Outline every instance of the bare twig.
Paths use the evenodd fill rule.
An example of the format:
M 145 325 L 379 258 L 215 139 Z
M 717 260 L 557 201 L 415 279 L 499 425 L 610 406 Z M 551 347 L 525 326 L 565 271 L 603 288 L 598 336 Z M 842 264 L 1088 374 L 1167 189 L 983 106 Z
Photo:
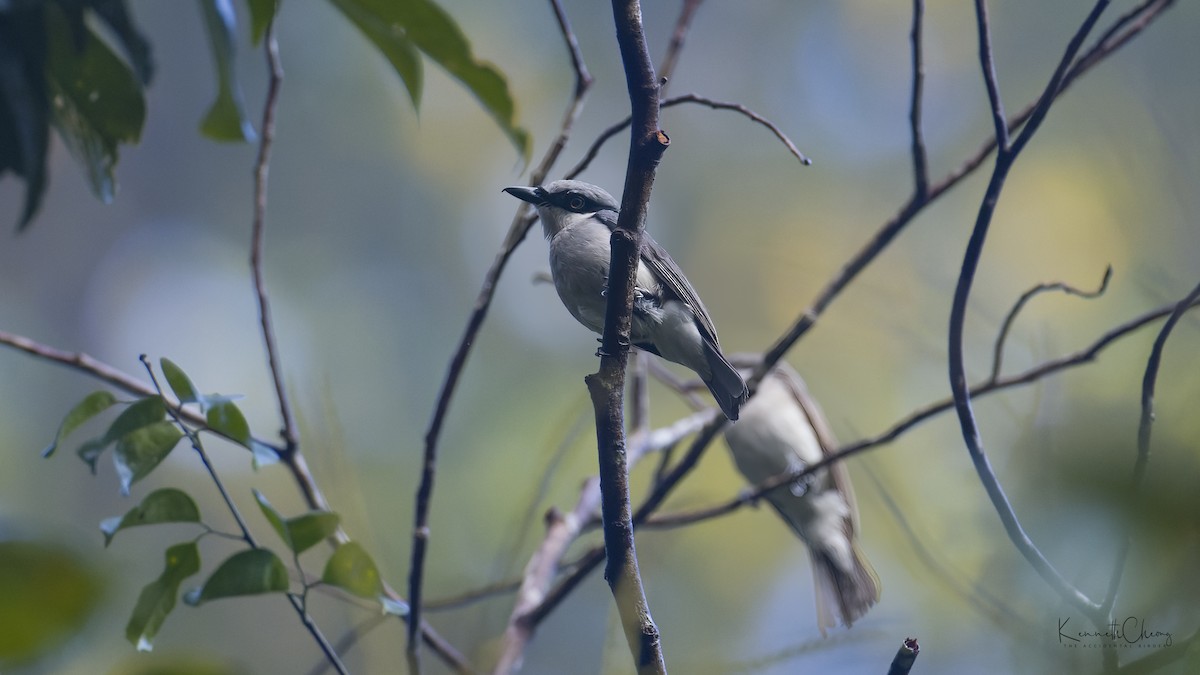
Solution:
M 265 223 L 267 207 L 267 191 L 270 159 L 275 133 L 275 120 L 283 74 L 275 32 L 274 19 L 268 23 L 264 44 L 268 74 L 267 92 L 264 107 L 260 142 L 254 172 L 254 204 L 250 261 L 256 298 L 259 308 L 260 324 L 283 426 L 281 432 L 284 443 L 282 457 L 296 452 L 298 434 L 286 393 L 263 273 L 262 257 L 265 234 Z
M 344 653 L 352 648 L 364 637 L 387 621 L 390 617 L 386 614 L 381 613 L 372 615 L 349 629 L 339 638 L 334 646 L 338 653 Z M 309 671 L 309 675 L 321 675 L 328 670 L 330 664 L 326 661 L 320 661 Z
M 666 99 L 661 102 L 661 108 L 667 108 L 686 103 L 701 104 L 716 110 L 729 110 L 737 112 L 770 130 L 803 165 L 811 165 L 811 160 L 805 156 L 777 125 L 741 104 L 717 101 L 694 93 L 690 93 Z M 584 156 L 566 175 L 567 178 L 574 178 L 581 174 L 597 156 L 602 146 L 614 136 L 631 125 L 631 117 L 626 118 L 602 131 L 589 147 Z
M 1131 499 L 1136 500 L 1139 496 L 1151 450 L 1150 444 L 1154 415 L 1154 395 L 1163 352 L 1167 339 L 1185 312 L 1200 299 L 1200 285 L 1197 285 L 1187 296 L 1176 305 L 1159 332 L 1147 361 L 1143 379 L 1141 397 L 1141 412 L 1137 440 L 1137 453 L 1129 490 Z M 1101 604 L 1101 611 L 1107 616 L 1111 616 L 1132 542 L 1132 537 L 1128 527 L 1117 555 L 1105 598 Z
M 1033 287 L 1021 295 L 1006 316 L 997 335 L 993 350 L 993 365 L 990 380 L 995 381 L 999 376 L 1002 366 L 1003 353 L 1007 337 L 1016 318 L 1027 302 L 1037 295 L 1048 291 L 1058 291 L 1071 295 L 1088 299 L 1097 298 L 1105 292 L 1111 279 L 1113 270 L 1111 265 L 1108 265 L 1099 287 L 1094 291 L 1084 291 L 1069 285 L 1064 282 L 1042 283 Z
M 922 32 L 923 28 L 924 0 L 913 0 L 913 18 L 910 36 L 911 46 L 912 80 L 910 111 L 909 115 L 914 181 L 914 198 L 918 200 L 927 197 L 928 191 L 929 176 L 926 152 L 922 129 L 922 94 L 924 74 Z
M 460 378 L 491 304 L 498 281 L 513 253 L 535 221 L 528 204 L 522 202 L 515 215 L 502 245 L 487 273 L 466 326 L 448 368 L 425 439 L 422 474 L 417 492 L 409 584 L 411 604 L 408 638 L 408 654 L 415 654 L 417 648 L 416 627 L 420 622 L 424 565 L 428 536 L 428 518 L 434 482 L 436 458 L 441 431 Z M 559 135 L 546 153 L 531 177 L 531 182 L 540 185 L 565 146 L 571 129 L 581 109 L 592 79 L 586 68 L 575 36 L 559 0 L 549 0 L 568 49 L 576 75 L 574 94 L 565 114 Z
M 682 6 L 658 74 L 661 82 L 659 97 L 663 97 L 671 81 L 688 32 L 696 12 L 703 0 L 683 0 Z
M 1009 171 L 1018 155 L 1044 119 L 1067 69 L 1108 2 L 1100 0 L 1074 35 L 1029 120 L 1010 149 L 1006 125 L 992 62 L 986 0 L 976 0 L 976 15 L 980 41 L 980 60 L 996 127 L 998 152 L 994 169 L 976 219 L 963 261 L 951 308 L 949 336 L 949 379 L 965 443 L 978 475 L 1013 544 L 1046 582 L 1064 599 L 1084 612 L 1095 622 L 1102 622 L 1098 604 L 1067 581 L 1045 557 L 1024 531 L 984 451 L 981 437 L 971 403 L 971 395 L 966 379 L 963 337 L 966 307 L 990 224 Z

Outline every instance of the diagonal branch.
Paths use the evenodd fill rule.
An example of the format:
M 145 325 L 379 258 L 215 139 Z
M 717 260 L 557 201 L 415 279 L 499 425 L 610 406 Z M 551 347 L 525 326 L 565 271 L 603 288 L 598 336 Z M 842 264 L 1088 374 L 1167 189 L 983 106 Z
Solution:
M 426 436 L 421 477 L 417 492 L 409 582 L 409 595 L 411 603 L 408 637 L 408 654 L 415 654 L 417 647 L 416 632 L 421 612 L 425 557 L 429 533 L 428 520 L 434 482 L 439 439 L 449 407 L 470 353 L 489 310 L 498 281 L 514 251 L 524 238 L 535 221 L 528 204 L 522 202 L 515 215 L 502 245 L 487 273 L 464 331 L 449 365 Z M 580 112 L 592 79 L 585 66 L 578 43 L 559 0 L 549 0 L 567 47 L 576 76 L 574 93 L 565 113 L 560 132 L 531 177 L 533 184 L 540 184 L 565 147 L 571 129 Z

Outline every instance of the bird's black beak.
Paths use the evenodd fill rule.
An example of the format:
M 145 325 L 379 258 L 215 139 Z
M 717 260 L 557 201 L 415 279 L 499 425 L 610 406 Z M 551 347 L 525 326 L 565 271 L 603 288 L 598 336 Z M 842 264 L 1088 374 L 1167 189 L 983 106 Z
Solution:
M 503 189 L 503 191 L 523 201 L 536 205 L 544 203 L 546 195 L 545 191 L 540 187 L 511 186 Z

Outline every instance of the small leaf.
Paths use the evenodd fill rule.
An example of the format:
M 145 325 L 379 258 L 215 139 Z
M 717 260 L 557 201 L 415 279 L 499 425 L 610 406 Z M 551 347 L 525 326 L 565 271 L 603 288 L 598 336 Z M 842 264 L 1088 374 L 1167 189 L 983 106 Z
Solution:
M 278 0 L 247 0 L 251 21 L 251 30 L 252 42 L 256 45 L 262 40 L 271 21 L 276 16 L 278 9 Z
M 164 357 L 160 361 L 160 365 L 168 384 L 173 392 L 182 404 L 198 402 L 200 397 L 191 380 L 179 366 L 169 359 Z
M 254 469 L 256 470 L 262 467 L 271 465 L 279 462 L 280 458 L 279 454 L 274 448 L 256 440 L 251 439 L 250 445 L 253 457 L 252 464 Z
M 130 527 L 173 522 L 200 522 L 199 510 L 193 499 L 184 491 L 173 488 L 164 488 L 155 491 L 146 496 L 139 505 L 130 510 L 122 517 L 109 518 L 102 522 L 100 527 L 105 537 L 105 547 L 109 545 L 116 532 Z
M 289 585 L 286 567 L 274 553 L 266 549 L 252 549 L 237 553 L 224 561 L 208 579 L 203 586 L 188 593 L 184 600 L 189 604 L 196 605 L 220 598 L 276 592 L 287 592 Z
M 289 533 L 282 516 L 274 508 L 259 490 L 253 488 L 253 494 L 260 507 L 260 509 L 275 531 L 290 549 L 292 546 Z
M 380 600 L 385 613 L 402 617 L 407 616 L 410 612 L 410 608 L 408 604 L 402 601 L 389 598 L 381 595 Z
M 251 437 L 248 423 L 238 407 L 232 401 L 226 400 L 209 407 L 206 414 L 207 423 L 209 428 L 246 447 L 250 447 Z
M 131 485 L 149 474 L 173 449 L 183 435 L 173 423 L 163 421 L 136 430 L 122 437 L 116 444 L 114 455 L 114 462 L 120 482 L 122 495 L 128 496 Z
M 76 451 L 77 455 L 88 464 L 92 474 L 95 475 L 97 471 L 96 465 L 99 458 L 102 454 L 104 450 L 110 443 L 102 437 L 98 437 L 89 440 L 82 444 Z
M 338 514 L 326 511 L 314 511 L 287 520 L 285 524 L 290 538 L 290 548 L 297 554 L 302 553 L 332 535 L 338 528 L 340 521 Z
M 124 0 L 94 0 L 88 3 L 90 9 L 108 25 L 133 66 L 141 83 L 148 86 L 153 76 L 153 64 L 150 52 L 150 45 L 134 24 L 125 6 Z
M 114 172 L 120 144 L 138 142 L 145 119 L 145 104 L 141 84 L 122 59 L 114 53 L 83 23 L 81 35 L 75 35 L 57 3 L 46 3 L 48 54 L 46 72 L 52 122 L 69 150 L 87 170 L 93 192 L 105 203 L 112 202 L 116 191 Z
M 181 582 L 200 571 L 200 557 L 197 544 L 192 542 L 175 545 L 167 549 L 165 555 L 165 568 L 160 577 L 143 588 L 126 627 L 126 638 L 141 651 L 149 651 L 152 647 L 152 641 L 167 616 L 175 606 Z
M 236 16 L 231 0 L 202 0 L 201 5 L 214 58 L 218 84 L 218 95 L 201 124 L 201 132 L 210 138 L 220 141 L 252 141 L 257 137 L 245 111 L 243 95 L 234 69 L 235 57 Z
M 102 390 L 94 392 L 86 397 L 70 410 L 61 423 L 54 440 L 42 453 L 42 457 L 50 457 L 65 438 L 81 425 L 93 417 L 116 403 L 116 399 L 110 392 Z
M 18 667 L 40 657 L 62 651 L 64 642 L 83 628 L 88 618 L 100 606 L 103 588 L 101 578 L 76 555 L 55 545 L 31 541 L 2 541 L 0 545 L 0 630 L 0 667 L 7 673 L 11 664 L 17 672 L 47 672 L 48 664 L 32 664 L 30 670 Z
M 322 576 L 323 582 L 343 589 L 359 597 L 376 598 L 383 590 L 382 582 L 377 568 L 372 559 L 361 546 L 355 542 L 347 542 L 338 547 L 328 561 Z

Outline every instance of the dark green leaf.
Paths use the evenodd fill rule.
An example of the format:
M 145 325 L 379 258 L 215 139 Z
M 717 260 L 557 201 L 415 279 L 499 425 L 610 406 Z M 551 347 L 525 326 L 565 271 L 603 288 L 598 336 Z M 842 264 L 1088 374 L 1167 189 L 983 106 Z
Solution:
M 419 52 L 404 30 L 360 0 L 330 0 L 377 47 L 400 77 L 408 92 L 414 108 L 419 107 L 423 85 L 423 70 Z
M 143 85 L 148 85 L 152 79 L 153 67 L 150 45 L 135 26 L 125 6 L 124 0 L 89 0 L 88 4 L 98 17 L 110 28 L 133 65 L 139 79 Z
M 338 547 L 328 561 L 322 576 L 322 581 L 327 584 L 339 587 L 357 596 L 372 599 L 380 595 L 383 589 L 378 569 L 372 559 L 360 545 L 355 542 L 347 542 Z
M 114 462 L 121 486 L 121 494 L 128 496 L 132 484 L 148 475 L 173 449 L 183 435 L 173 422 L 162 421 L 136 430 L 122 437 L 116 444 L 114 455 Z
M 250 447 L 251 437 L 248 423 L 238 407 L 233 402 L 226 400 L 212 406 L 207 410 L 206 417 L 209 428 L 248 448 Z
M 269 24 L 278 11 L 278 0 L 247 0 L 249 10 L 251 18 L 251 32 L 253 44 L 257 45 L 263 38 Z
M 24 203 L 18 221 L 18 231 L 23 230 L 31 221 L 41 202 L 47 180 L 46 159 L 49 137 L 49 101 L 46 89 L 45 68 L 47 53 L 44 9 L 40 7 L 0 14 L 0 72 L 5 73 L 0 79 L 0 178 L 10 169 L 26 183 Z
M 220 141 L 252 141 L 257 137 L 246 114 L 242 92 L 234 70 L 235 58 L 236 16 L 231 0 L 202 0 L 201 5 L 214 58 L 218 84 L 217 97 L 201 123 L 201 132 L 212 139 Z
M 109 545 L 116 532 L 130 527 L 173 522 L 200 522 L 200 513 L 193 499 L 184 491 L 173 488 L 164 488 L 155 491 L 146 496 L 139 505 L 128 511 L 124 516 L 110 518 L 101 522 L 100 527 L 105 537 L 105 547 Z
M 93 417 L 116 403 L 116 398 L 108 391 L 100 390 L 88 395 L 68 412 L 61 423 L 54 440 L 42 453 L 42 457 L 48 457 L 53 454 L 65 438 L 81 425 Z
M 169 386 L 181 403 L 191 403 L 199 401 L 200 397 L 191 380 L 179 366 L 169 359 L 164 357 L 160 361 L 160 365 Z
M 131 432 L 138 429 L 164 420 L 167 412 L 161 398 L 153 395 L 139 400 L 132 404 L 115 419 L 104 436 L 104 441 L 110 443 L 119 439 Z
M 274 508 L 259 490 L 253 488 L 253 494 L 260 507 L 260 509 L 275 531 L 290 549 L 292 546 L 289 533 L 285 524 L 284 519 Z
M 200 568 L 200 555 L 195 541 L 171 546 L 165 553 L 165 568 L 160 577 L 143 588 L 126 627 L 126 638 L 141 651 L 151 650 L 153 639 L 167 616 L 174 608 L 181 583 L 187 578 L 199 572 Z
M 419 104 L 420 84 L 409 81 L 415 70 L 411 53 L 413 44 L 467 87 L 499 125 L 526 162 L 531 150 L 531 140 L 527 131 L 516 124 L 515 106 L 504 75 L 492 64 L 479 60 L 472 54 L 471 45 L 454 20 L 432 0 L 331 0 L 334 4 L 370 38 L 390 61 L 409 89 L 414 105 Z
M 114 167 L 117 161 L 119 143 L 134 143 L 139 139 L 145 116 L 145 104 L 140 83 L 124 62 L 84 25 L 81 43 L 77 43 L 70 24 L 56 4 L 47 3 L 48 62 L 46 70 L 53 123 L 69 150 L 86 167 L 93 190 L 103 202 L 111 202 L 115 195 Z
M 3 671 L 60 649 L 63 642 L 82 628 L 87 618 L 98 606 L 101 599 L 101 580 L 73 554 L 53 546 L 27 541 L 0 541 L 0 628 L 0 667 Z
M 290 536 L 290 546 L 295 553 L 302 553 L 333 534 L 339 526 L 340 518 L 335 512 L 314 511 L 286 520 L 286 526 Z
M 286 592 L 288 588 L 287 570 L 281 560 L 273 553 L 266 549 L 251 549 L 235 554 L 222 563 L 201 588 L 194 589 L 185 596 L 185 602 L 194 605 L 221 598 L 276 592 Z

